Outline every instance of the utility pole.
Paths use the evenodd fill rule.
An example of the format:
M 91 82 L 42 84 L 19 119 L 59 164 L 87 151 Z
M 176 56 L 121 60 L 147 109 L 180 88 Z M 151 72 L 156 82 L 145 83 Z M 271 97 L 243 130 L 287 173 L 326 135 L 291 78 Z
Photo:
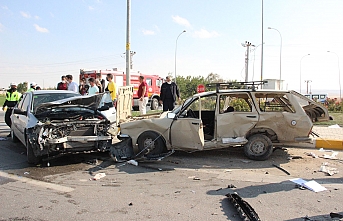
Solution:
M 133 58 L 132 60 L 133 56 L 134 55 L 137 53 L 133 51 L 130 51 L 130 69 L 134 68 L 133 67 Z
M 308 91 L 309 87 L 308 86 L 310 85 L 308 84 L 312 82 L 312 80 L 305 80 L 305 82 L 307 85 L 307 89 L 306 94 L 309 94 L 309 89 Z
M 242 46 L 247 48 L 245 56 L 245 82 L 248 82 L 248 72 L 249 56 L 249 47 L 252 46 L 254 47 L 254 45 L 253 45 L 249 42 L 245 41 L 245 43 L 242 43 Z
M 127 24 L 126 41 L 126 86 L 129 86 L 130 84 L 130 60 L 131 56 L 130 51 L 130 26 L 131 6 L 131 0 L 127 0 Z

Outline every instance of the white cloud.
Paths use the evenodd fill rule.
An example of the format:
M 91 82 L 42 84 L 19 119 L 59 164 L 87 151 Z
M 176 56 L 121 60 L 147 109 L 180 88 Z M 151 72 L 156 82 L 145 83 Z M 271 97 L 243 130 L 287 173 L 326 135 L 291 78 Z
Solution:
M 94 10 L 94 7 L 90 6 L 88 6 L 88 8 L 90 11 Z
M 2 32 L 4 27 L 0 22 L 0 32 Z
M 36 15 L 36 16 L 33 17 L 37 20 L 41 19 L 40 18 L 40 17 Z
M 48 29 L 38 26 L 40 25 L 34 24 L 35 29 L 39 32 L 43 33 L 47 33 L 50 31 Z
M 216 31 L 212 31 L 210 32 L 204 29 L 199 30 L 201 31 L 195 31 L 194 33 L 194 37 L 203 38 L 211 38 L 218 37 L 219 35 Z
M 20 14 L 25 18 L 31 18 L 31 15 L 27 12 L 25 12 L 21 11 Z
M 143 35 L 155 35 L 155 32 L 151 30 L 147 30 L 143 29 L 142 31 Z
M 187 27 L 190 27 L 191 26 L 188 20 L 179 16 L 172 16 L 173 21 L 180 25 Z

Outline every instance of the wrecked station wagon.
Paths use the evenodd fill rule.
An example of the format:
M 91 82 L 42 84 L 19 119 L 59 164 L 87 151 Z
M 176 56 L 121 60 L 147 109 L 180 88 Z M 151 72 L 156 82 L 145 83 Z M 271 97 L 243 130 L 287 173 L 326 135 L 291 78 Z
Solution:
M 99 151 L 108 151 L 112 142 L 113 136 L 108 132 L 116 122 L 120 114 L 116 112 L 109 93 L 104 93 L 93 95 L 81 96 L 80 94 L 69 91 L 55 90 L 39 90 L 25 93 L 21 100 L 13 110 L 11 118 L 12 123 L 11 128 L 11 137 L 14 142 L 20 142 L 27 148 L 27 161 L 33 164 L 37 164 L 43 159 L 49 159 L 58 157 L 65 154 L 73 153 Z M 122 93 L 128 90 L 129 94 L 125 99 L 130 101 L 130 94 L 132 95 L 132 87 L 119 88 Z M 123 105 L 124 99 L 122 99 L 118 105 Z
M 144 119 L 120 124 L 120 133 L 117 137 L 123 141 L 110 150 L 115 160 L 129 159 L 142 157 L 146 159 L 155 159 L 174 150 L 181 150 L 190 152 L 224 148 L 236 146 L 242 146 L 247 157 L 254 160 L 266 160 L 272 154 L 273 146 L 285 145 L 289 146 L 304 142 L 311 142 L 310 134 L 315 121 L 328 121 L 329 117 L 327 109 L 323 106 L 294 91 L 256 90 L 253 82 L 252 89 L 220 89 L 231 84 L 216 84 L 216 91 L 199 93 L 187 99 L 183 104 L 172 111 L 163 113 L 159 118 Z

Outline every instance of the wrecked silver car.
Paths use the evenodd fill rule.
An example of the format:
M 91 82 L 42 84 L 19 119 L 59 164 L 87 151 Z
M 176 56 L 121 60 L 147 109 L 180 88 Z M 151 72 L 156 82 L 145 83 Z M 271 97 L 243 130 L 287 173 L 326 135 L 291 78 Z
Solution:
M 292 145 L 302 142 L 312 142 L 310 136 L 314 121 L 324 121 L 329 120 L 328 110 L 323 106 L 294 91 L 277 91 L 249 89 L 230 90 L 217 87 L 216 91 L 207 92 L 196 94 L 188 99 L 180 106 L 171 112 L 162 114 L 159 118 L 145 119 L 121 124 L 119 138 L 124 141 L 110 151 L 116 159 L 125 159 L 135 157 L 155 158 L 172 150 L 199 151 L 238 146 L 242 146 L 247 157 L 254 160 L 266 160 L 273 153 L 273 146 L 282 145 Z
M 29 163 L 37 164 L 44 158 L 52 158 L 60 156 L 64 154 L 87 151 L 104 151 L 108 150 L 112 142 L 112 135 L 108 133 L 110 128 L 116 121 L 116 110 L 108 93 L 97 94 L 90 96 L 82 96 L 79 94 L 68 91 L 52 90 L 43 90 L 25 93 L 19 103 L 14 109 L 11 118 L 12 122 L 11 131 L 12 139 L 15 143 L 19 141 L 27 147 L 27 159 Z

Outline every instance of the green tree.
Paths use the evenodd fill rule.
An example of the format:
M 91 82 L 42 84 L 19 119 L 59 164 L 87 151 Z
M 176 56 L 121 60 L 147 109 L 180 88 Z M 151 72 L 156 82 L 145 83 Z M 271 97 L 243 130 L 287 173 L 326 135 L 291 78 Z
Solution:
M 20 83 L 17 85 L 17 89 L 19 93 L 23 93 L 27 91 L 28 89 L 28 82 L 22 82 L 24 83 Z

